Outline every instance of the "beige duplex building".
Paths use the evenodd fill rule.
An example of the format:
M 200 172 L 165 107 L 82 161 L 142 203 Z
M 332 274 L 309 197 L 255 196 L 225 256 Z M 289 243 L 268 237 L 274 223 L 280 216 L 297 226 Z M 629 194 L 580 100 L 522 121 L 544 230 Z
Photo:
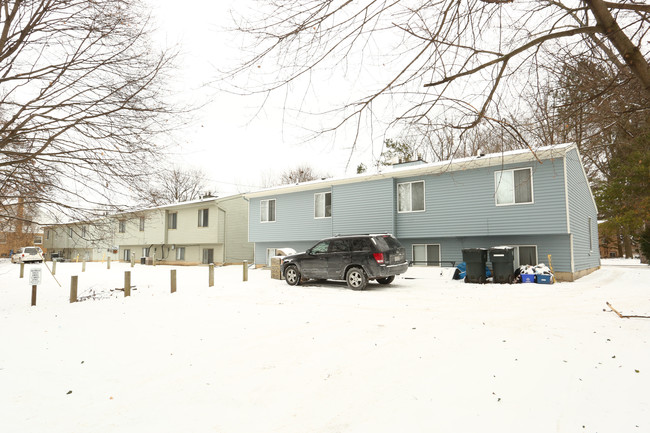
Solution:
M 77 222 L 46 227 L 44 244 L 50 253 L 59 253 L 67 260 L 80 260 L 97 261 L 109 257 L 113 260 L 130 261 L 149 263 L 190 265 L 214 263 L 218 264 L 237 263 L 253 260 L 253 245 L 248 242 L 248 202 L 240 194 L 229 196 L 203 199 L 112 215 L 92 223 Z

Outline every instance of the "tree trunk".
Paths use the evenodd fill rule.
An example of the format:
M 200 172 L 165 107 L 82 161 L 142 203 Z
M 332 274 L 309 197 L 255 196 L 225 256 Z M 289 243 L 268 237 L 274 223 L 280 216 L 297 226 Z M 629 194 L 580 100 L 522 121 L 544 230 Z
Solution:
M 631 241 L 630 237 L 628 233 L 627 229 L 623 229 L 623 242 L 625 254 L 626 258 L 632 258 L 633 256 Z
M 622 233 L 622 229 L 619 228 L 619 231 L 617 237 L 618 257 L 624 257 L 623 241 L 622 240 L 624 237 Z
M 650 67 L 639 49 L 632 42 L 619 26 L 606 5 L 602 0 L 584 0 L 586 5 L 594 15 L 599 26 L 603 28 L 603 32 L 605 36 L 611 42 L 622 57 L 635 76 L 640 80 L 647 93 L 650 93 Z

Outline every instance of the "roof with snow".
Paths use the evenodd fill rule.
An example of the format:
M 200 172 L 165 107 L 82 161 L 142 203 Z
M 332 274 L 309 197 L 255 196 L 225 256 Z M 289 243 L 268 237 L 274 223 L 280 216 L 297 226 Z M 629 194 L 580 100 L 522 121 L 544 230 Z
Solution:
M 533 161 L 543 164 L 544 160 L 564 157 L 567 151 L 576 147 L 575 143 L 565 143 L 556 145 L 540 147 L 535 149 L 522 149 L 510 151 L 449 160 L 430 163 L 423 163 L 415 165 L 396 167 L 386 167 L 377 172 L 343 177 L 337 177 L 268 188 L 243 194 L 247 198 L 266 196 L 270 193 L 281 194 L 304 190 L 309 190 L 329 187 L 333 185 L 375 180 L 387 178 L 394 178 L 433 174 L 474 169 L 483 167 L 500 166 L 515 163 Z

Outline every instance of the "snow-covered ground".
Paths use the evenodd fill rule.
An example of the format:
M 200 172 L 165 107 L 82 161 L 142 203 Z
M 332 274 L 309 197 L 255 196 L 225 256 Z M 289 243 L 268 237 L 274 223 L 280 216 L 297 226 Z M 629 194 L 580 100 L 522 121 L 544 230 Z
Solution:
M 0 261 L 0 430 L 4 432 L 141 432 L 300 432 L 613 432 L 650 432 L 650 318 L 621 319 L 605 305 L 608 300 L 621 314 L 650 316 L 650 268 L 633 260 L 604 260 L 602 269 L 573 283 L 501 285 L 473 285 L 451 280 L 451 269 L 413 268 L 389 286 L 370 285 L 364 292 L 349 291 L 343 283 L 308 284 L 297 288 L 271 278 L 268 270 L 249 270 L 249 282 L 243 282 L 241 265 L 215 269 L 215 287 L 208 287 L 208 268 L 129 265 L 89 263 L 84 274 L 79 263 L 58 263 L 58 286 L 43 265 L 26 265 L 26 278 L 19 279 L 19 266 Z M 44 272 L 35 307 L 30 307 L 29 269 L 41 266 Z M 69 304 L 70 275 L 79 275 L 79 297 L 94 295 L 95 299 Z M 134 289 L 130 298 L 110 289 L 122 288 L 124 271 L 131 270 Z M 178 292 L 170 295 L 170 269 L 178 269 Z

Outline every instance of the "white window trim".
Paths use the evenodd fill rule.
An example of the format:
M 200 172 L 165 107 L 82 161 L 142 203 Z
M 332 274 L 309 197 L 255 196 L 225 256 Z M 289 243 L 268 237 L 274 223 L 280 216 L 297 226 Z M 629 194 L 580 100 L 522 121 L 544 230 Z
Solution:
M 326 211 L 326 194 L 330 194 L 330 207 L 331 205 L 331 192 L 322 192 L 318 193 L 314 193 L 314 219 L 331 219 L 331 207 L 330 210 L 330 216 L 321 216 L 323 217 L 316 216 L 316 207 L 317 197 L 322 196 L 323 202 L 323 210 Z
M 509 245 L 515 249 L 514 254 L 514 268 L 516 269 L 520 267 L 522 263 L 519 263 L 519 248 L 522 247 L 531 247 L 535 249 L 535 256 L 537 259 L 537 264 L 541 263 L 540 262 L 538 252 L 538 246 L 536 245 Z
M 209 208 L 201 208 L 203 209 L 198 209 L 198 216 L 197 227 L 200 228 L 208 228 L 209 226 Z M 205 222 L 203 221 L 205 213 L 203 212 L 207 212 L 207 220 L 208 224 L 204 225 L 201 225 Z
M 494 200 L 495 206 L 501 207 L 504 206 L 511 206 L 530 205 L 535 203 L 534 194 L 533 172 L 531 167 L 522 167 L 516 168 L 503 170 L 499 170 L 494 172 Z M 530 171 L 530 178 L 531 198 L 531 202 L 519 203 L 514 202 L 515 198 L 513 195 L 513 202 L 500 204 L 497 201 L 497 191 L 499 182 L 498 177 L 499 173 L 519 171 L 520 170 L 526 170 L 526 169 Z M 513 194 L 515 194 L 515 190 L 513 190 Z M 513 177 L 514 179 L 514 172 Z
M 418 181 L 402 182 L 397 184 L 397 194 L 396 192 L 397 200 L 397 207 L 398 213 L 417 213 L 426 212 L 426 182 L 423 180 L 416 180 Z M 412 187 L 412 183 L 423 183 L 423 209 L 414 211 L 413 210 L 400 211 L 399 208 L 400 199 L 399 192 L 399 186 L 402 185 L 408 184 L 411 192 L 411 201 L 410 206 L 412 210 L 413 204 Z
M 167 222 L 168 230 L 176 230 L 178 226 L 178 212 L 169 212 L 167 216 L 168 220 Z M 175 227 L 171 227 L 171 223 L 170 225 L 171 219 L 171 215 L 176 215 L 175 220 Z
M 260 200 L 260 223 L 264 224 L 271 223 L 275 223 L 277 220 L 277 204 L 276 199 L 262 199 L 264 200 Z M 274 207 L 274 220 L 270 220 L 264 221 L 262 219 L 263 212 L 263 208 L 262 203 L 266 202 L 270 202 L 271 201 L 275 202 Z M 268 217 L 268 203 L 266 208 L 267 214 L 267 219 Z
M 412 244 L 412 248 L 411 255 L 412 261 L 415 261 L 414 247 L 417 246 L 425 246 L 425 255 L 427 255 L 426 260 L 428 263 L 428 252 L 426 248 L 426 246 L 430 245 L 434 246 L 438 246 L 438 249 L 440 257 L 440 261 L 442 261 L 442 251 L 441 244 L 433 244 L 420 243 L 416 244 Z M 414 266 L 429 266 L 428 264 L 422 265 L 418 264 L 414 264 Z M 431 265 L 441 267 L 441 263 L 437 265 Z

